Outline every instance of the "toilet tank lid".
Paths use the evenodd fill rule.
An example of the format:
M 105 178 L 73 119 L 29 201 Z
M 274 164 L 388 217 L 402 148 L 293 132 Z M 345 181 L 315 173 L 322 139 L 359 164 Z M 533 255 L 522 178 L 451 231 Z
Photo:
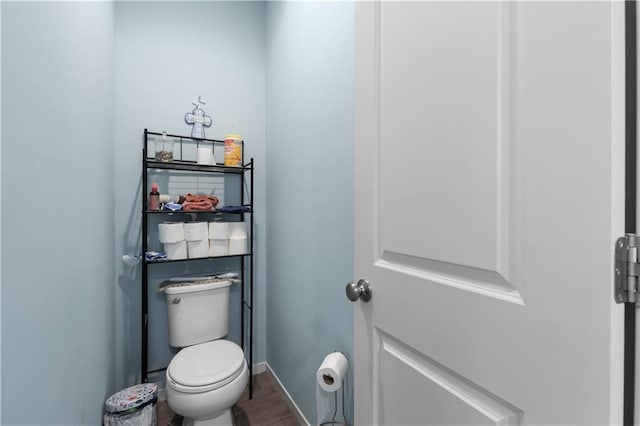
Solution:
M 203 291 L 227 287 L 240 280 L 223 280 L 215 279 L 208 281 L 186 282 L 178 282 L 167 285 L 163 289 L 166 294 L 180 294 Z

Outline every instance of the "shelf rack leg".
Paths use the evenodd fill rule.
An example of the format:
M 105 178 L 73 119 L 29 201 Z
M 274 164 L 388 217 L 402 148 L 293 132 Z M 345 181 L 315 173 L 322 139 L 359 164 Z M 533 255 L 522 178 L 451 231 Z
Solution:
M 146 383 L 148 379 L 148 266 L 144 261 L 145 255 L 147 251 L 147 241 L 144 237 L 142 240 L 142 252 L 143 260 L 142 264 L 141 307 L 141 382 Z M 147 149 L 148 139 L 147 128 L 144 133 L 142 156 L 142 213 L 142 218 L 141 225 L 143 230 L 142 235 L 146 235 L 147 225 L 147 216 L 145 212 L 147 208 L 147 199 L 146 195 L 147 187 L 147 174 L 145 168 L 145 162 L 147 154 Z

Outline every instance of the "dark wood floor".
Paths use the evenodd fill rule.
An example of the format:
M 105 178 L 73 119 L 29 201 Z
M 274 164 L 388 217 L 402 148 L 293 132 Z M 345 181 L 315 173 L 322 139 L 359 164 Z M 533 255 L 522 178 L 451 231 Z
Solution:
M 279 388 L 269 371 L 253 376 L 253 399 L 249 400 L 248 389 L 246 389 L 240 400 L 232 407 L 236 426 L 297 426 L 301 425 L 280 392 Z M 174 414 L 164 400 L 157 404 L 158 426 L 180 426 L 179 419 L 174 419 Z

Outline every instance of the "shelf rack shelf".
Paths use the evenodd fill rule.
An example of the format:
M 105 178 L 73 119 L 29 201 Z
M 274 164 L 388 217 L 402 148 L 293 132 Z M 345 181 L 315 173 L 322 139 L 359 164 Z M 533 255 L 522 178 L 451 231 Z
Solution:
M 143 383 L 148 381 L 149 374 L 165 371 L 166 367 L 152 370 L 148 369 L 148 327 L 149 323 L 148 294 L 149 268 L 158 264 L 194 262 L 215 262 L 221 259 L 239 259 L 241 288 L 240 331 L 241 346 L 247 361 L 250 378 L 253 372 L 253 331 L 254 255 L 253 235 L 254 219 L 253 211 L 254 173 L 254 162 L 253 158 L 241 167 L 232 167 L 221 164 L 209 165 L 198 164 L 194 161 L 184 160 L 185 145 L 198 146 L 224 147 L 224 141 L 212 139 L 197 139 L 184 136 L 169 134 L 163 135 L 174 140 L 174 152 L 177 158 L 171 161 L 159 161 L 149 155 L 149 146 L 153 143 L 150 138 L 162 137 L 163 133 L 149 131 L 145 128 L 143 139 L 142 162 L 142 254 L 148 252 L 148 219 L 159 215 L 174 216 L 213 215 L 217 217 L 223 215 L 241 215 L 241 219 L 249 223 L 248 253 L 211 257 L 171 260 L 143 260 L 142 265 L 141 354 L 141 378 Z M 148 209 L 148 173 L 155 170 L 166 170 L 169 174 L 173 171 L 221 175 L 238 175 L 240 179 L 240 195 L 241 205 L 248 207 L 248 211 L 189 211 L 153 211 Z M 253 397 L 253 380 L 248 380 L 249 398 Z M 248 200 L 245 199 L 245 187 L 248 188 Z M 242 143 L 242 158 L 244 158 L 244 143 Z
M 250 163 L 246 164 L 242 167 L 235 167 L 220 165 L 202 165 L 192 161 L 176 160 L 169 162 L 148 159 L 147 162 L 149 169 L 164 169 L 171 170 L 192 171 L 206 173 L 226 173 L 241 174 L 250 169 L 251 165 Z M 220 142 L 222 141 L 209 140 L 212 142 Z
M 149 264 L 160 264 L 175 263 L 186 262 L 203 261 L 217 259 L 224 259 L 229 258 L 244 257 L 251 256 L 251 254 L 233 254 L 235 255 L 230 255 L 207 257 L 195 258 L 181 259 L 169 260 L 171 259 L 155 260 L 143 260 L 144 263 Z

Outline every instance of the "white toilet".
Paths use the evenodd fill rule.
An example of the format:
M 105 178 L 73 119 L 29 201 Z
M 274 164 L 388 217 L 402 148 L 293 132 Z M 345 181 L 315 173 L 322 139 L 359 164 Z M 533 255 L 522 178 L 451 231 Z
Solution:
M 173 357 L 166 371 L 167 401 L 170 408 L 176 413 L 184 417 L 184 425 L 233 425 L 232 405 L 239 400 L 248 382 L 248 370 L 242 349 L 235 343 L 222 339 L 228 332 L 229 287 L 232 281 L 218 282 L 168 286 L 165 290 L 168 309 L 170 344 L 175 347 L 183 348 Z

